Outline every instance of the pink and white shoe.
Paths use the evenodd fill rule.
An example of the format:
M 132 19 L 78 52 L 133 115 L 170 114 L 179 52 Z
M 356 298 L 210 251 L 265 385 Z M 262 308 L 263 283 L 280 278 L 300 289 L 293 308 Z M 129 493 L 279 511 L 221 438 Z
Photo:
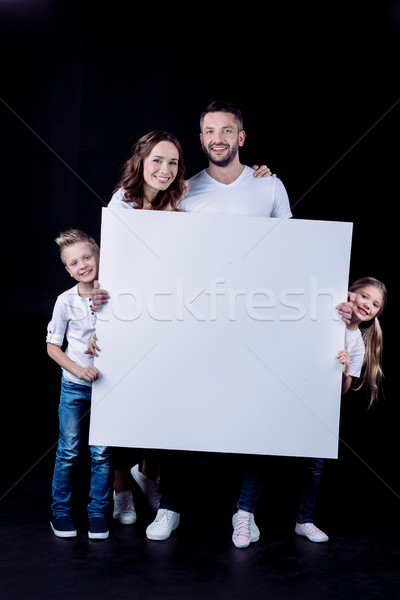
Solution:
M 295 533 L 298 535 L 307 537 L 310 541 L 315 542 L 326 542 L 330 539 L 325 533 L 318 528 L 312 523 L 301 523 L 303 524 L 296 523 L 295 529 Z
M 234 545 L 238 548 L 246 548 L 253 542 L 258 542 L 260 535 L 260 531 L 255 523 L 253 514 L 245 511 L 241 511 L 234 514 L 232 518 L 232 524 L 234 528 L 232 538 Z

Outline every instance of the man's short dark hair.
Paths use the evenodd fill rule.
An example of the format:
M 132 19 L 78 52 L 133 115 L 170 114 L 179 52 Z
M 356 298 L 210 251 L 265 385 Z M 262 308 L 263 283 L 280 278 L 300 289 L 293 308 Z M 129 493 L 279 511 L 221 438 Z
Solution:
M 206 114 L 213 112 L 221 112 L 232 113 L 239 127 L 239 131 L 243 131 L 243 117 L 241 111 L 232 103 L 224 101 L 213 101 L 205 110 L 202 114 L 200 118 L 200 131 L 202 131 L 203 120 Z

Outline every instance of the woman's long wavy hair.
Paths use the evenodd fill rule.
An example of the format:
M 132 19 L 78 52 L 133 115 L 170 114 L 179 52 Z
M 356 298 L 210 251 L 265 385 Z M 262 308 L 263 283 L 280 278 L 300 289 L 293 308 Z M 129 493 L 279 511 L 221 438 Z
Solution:
M 382 366 L 381 368 L 383 345 L 383 336 L 381 327 L 377 317 L 381 314 L 386 304 L 387 298 L 387 291 L 385 285 L 380 281 L 372 277 L 364 277 L 354 282 L 349 289 L 350 292 L 355 292 L 364 287 L 371 285 L 375 287 L 382 293 L 383 299 L 382 305 L 378 313 L 367 328 L 361 330 L 365 346 L 365 353 L 363 367 L 359 385 L 356 389 L 360 389 L 363 385 L 368 392 L 370 397 L 369 408 L 378 397 L 380 384 L 383 377 Z
M 143 172 L 143 161 L 150 153 L 155 145 L 163 141 L 171 142 L 176 148 L 179 156 L 178 165 L 178 171 L 174 180 L 167 189 L 158 193 L 152 204 L 153 210 L 162 210 L 170 206 L 174 210 L 178 210 L 178 204 L 186 190 L 184 176 L 185 170 L 182 150 L 179 142 L 173 134 L 165 131 L 158 130 L 150 132 L 139 139 L 134 146 L 132 156 L 125 163 L 120 181 L 114 191 L 114 192 L 123 187 L 125 193 L 123 198 L 127 202 L 134 202 L 136 208 L 143 208 L 143 185 L 144 181 Z

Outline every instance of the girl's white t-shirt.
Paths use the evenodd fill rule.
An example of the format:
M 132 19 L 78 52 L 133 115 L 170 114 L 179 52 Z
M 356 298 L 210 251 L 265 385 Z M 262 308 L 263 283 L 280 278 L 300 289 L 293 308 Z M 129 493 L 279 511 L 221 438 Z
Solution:
M 346 329 L 345 347 L 349 353 L 350 359 L 349 375 L 355 377 L 359 377 L 362 369 L 365 352 L 365 345 L 362 336 L 361 331 L 357 328 L 356 330 L 352 330 Z

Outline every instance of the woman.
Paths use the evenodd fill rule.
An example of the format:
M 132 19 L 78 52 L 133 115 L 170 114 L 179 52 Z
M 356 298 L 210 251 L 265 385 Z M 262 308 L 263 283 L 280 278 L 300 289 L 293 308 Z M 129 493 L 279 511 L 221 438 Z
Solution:
M 109 207 L 134 209 L 178 211 L 180 201 L 188 188 L 184 177 L 185 169 L 182 149 L 176 137 L 169 132 L 157 130 L 148 133 L 139 139 L 134 146 L 132 155 L 125 163 L 121 178 L 109 203 Z M 123 524 L 133 524 L 136 520 L 136 514 L 129 483 L 129 468 L 132 462 L 128 464 L 130 453 L 123 449 L 115 449 L 114 509 L 113 517 Z M 156 511 L 159 505 L 158 482 L 158 456 L 146 451 L 146 460 L 131 469 L 132 475 L 144 493 L 151 507 Z M 264 165 L 260 167 L 254 166 L 256 177 L 264 177 L 272 175 L 270 169 Z M 108 299 L 108 294 L 103 290 L 96 290 L 96 303 L 98 307 Z M 93 354 L 97 355 L 98 346 L 93 341 L 90 348 Z

